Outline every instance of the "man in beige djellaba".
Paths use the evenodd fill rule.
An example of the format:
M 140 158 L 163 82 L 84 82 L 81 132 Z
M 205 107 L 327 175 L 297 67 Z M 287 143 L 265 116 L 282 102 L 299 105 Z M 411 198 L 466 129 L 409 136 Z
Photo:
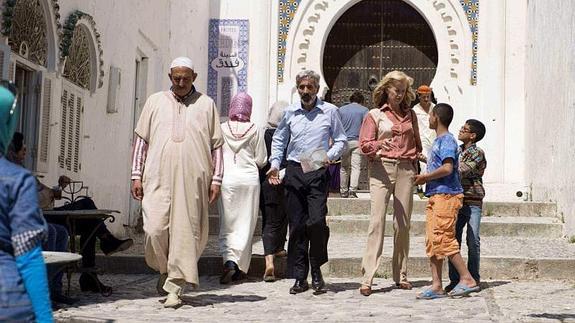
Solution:
M 178 307 L 181 303 L 181 295 L 187 282 L 197 288 L 199 283 L 197 263 L 206 245 L 208 237 L 208 212 L 209 204 L 215 201 L 219 195 L 223 171 L 222 145 L 224 141 L 221 132 L 219 115 L 215 104 L 212 99 L 196 90 L 193 84 L 197 76 L 191 59 L 186 57 L 178 57 L 171 63 L 169 77 L 172 83 L 171 89 L 153 94 L 147 100 L 135 130 L 134 150 L 132 161 L 132 197 L 142 201 L 144 228 L 146 234 L 145 249 L 145 258 L 148 266 L 160 272 L 157 288 L 159 295 L 168 295 L 163 307 Z

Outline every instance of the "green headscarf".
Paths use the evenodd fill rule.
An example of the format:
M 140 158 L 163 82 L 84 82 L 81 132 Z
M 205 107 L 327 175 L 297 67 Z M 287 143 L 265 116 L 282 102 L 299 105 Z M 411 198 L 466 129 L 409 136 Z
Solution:
M 15 104 L 16 97 L 10 90 L 3 86 L 0 86 L 0 154 L 5 155 L 13 136 L 13 134 L 16 128 L 19 117 L 19 112 Z

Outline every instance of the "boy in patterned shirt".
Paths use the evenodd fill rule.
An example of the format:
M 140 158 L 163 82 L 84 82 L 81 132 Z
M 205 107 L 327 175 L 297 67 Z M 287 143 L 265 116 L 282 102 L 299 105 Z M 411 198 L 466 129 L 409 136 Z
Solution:
M 479 291 L 479 287 L 467 268 L 459 250 L 460 246 L 455 237 L 455 226 L 458 212 L 462 205 L 463 197 L 463 189 L 460 182 L 459 172 L 458 144 L 454 136 L 449 132 L 448 128 L 453 118 L 453 109 L 449 104 L 439 103 L 433 109 L 429 118 L 430 128 L 435 130 L 437 135 L 427 159 L 427 173 L 416 176 L 414 182 L 416 186 L 427 182 L 425 195 L 429 197 L 426 209 L 426 253 L 430 260 L 432 279 L 432 286 L 424 290 L 417 295 L 417 299 L 432 299 L 448 296 L 464 296 L 470 293 Z M 446 257 L 454 265 L 460 276 L 458 283 L 447 295 L 443 289 L 442 282 L 442 275 L 443 262 Z
M 482 208 L 482 201 L 485 195 L 482 178 L 487 164 L 483 150 L 476 145 L 484 136 L 486 132 L 484 124 L 477 120 L 469 118 L 459 132 L 458 139 L 464 143 L 459 148 L 460 155 L 459 160 L 459 172 L 462 186 L 464 191 L 463 206 L 459 211 L 456 226 L 456 238 L 461 247 L 462 234 L 464 227 L 467 226 L 467 234 L 466 242 L 468 249 L 468 260 L 467 267 L 472 276 L 479 285 L 480 281 L 479 269 L 480 265 L 480 227 Z M 449 270 L 450 284 L 444 289 L 448 292 L 454 288 L 459 280 L 459 275 L 450 261 L 449 264 Z

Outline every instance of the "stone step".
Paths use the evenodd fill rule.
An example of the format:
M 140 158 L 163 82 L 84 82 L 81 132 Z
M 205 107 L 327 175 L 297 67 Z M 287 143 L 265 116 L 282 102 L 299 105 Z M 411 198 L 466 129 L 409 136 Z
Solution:
M 557 217 L 556 207 L 556 203 L 538 202 L 495 202 L 485 201 L 483 205 L 483 215 L 488 216 L 509 217 L 513 216 L 528 217 Z M 361 215 L 370 214 L 370 198 L 344 198 L 330 197 L 328 200 L 328 215 L 332 216 L 345 215 Z M 420 200 L 416 197 L 414 201 L 413 214 L 425 214 L 425 208 L 427 200 Z M 389 214 L 393 213 L 393 198 L 390 202 L 388 209 Z
M 483 216 L 481 224 L 481 236 L 535 237 L 544 238 L 560 238 L 563 234 L 563 224 L 558 218 L 544 217 L 521 217 L 517 216 L 505 217 Z M 358 233 L 362 234 L 367 233 L 369 224 L 369 215 L 340 215 L 338 216 L 328 216 L 327 221 L 332 233 Z M 411 220 L 411 227 L 410 232 L 411 236 L 423 236 L 425 233 L 425 216 L 421 214 L 413 214 Z M 219 232 L 219 215 L 211 215 L 209 221 L 209 235 L 217 235 Z M 393 215 L 387 215 L 385 235 L 393 235 Z M 261 236 L 262 228 L 262 220 L 259 216 L 254 234 L 256 236 Z
M 543 217 L 505 217 L 483 216 L 481 221 L 480 234 L 483 237 L 495 236 L 539 238 L 561 238 L 563 235 L 563 225 L 557 218 Z M 340 216 L 328 216 L 327 220 L 331 233 L 344 233 L 349 234 L 354 233 L 367 234 L 369 225 L 370 216 L 364 215 L 342 215 Z M 420 214 L 413 214 L 411 218 L 410 236 L 425 236 L 425 216 Z M 393 236 L 393 215 L 386 215 L 386 221 L 385 234 L 389 236 Z
M 481 274 L 484 279 L 560 279 L 575 280 L 575 244 L 569 242 L 565 239 L 491 237 L 482 237 L 481 242 Z M 361 273 L 361 262 L 366 243 L 366 236 L 362 234 L 333 234 L 328 245 L 330 261 L 321 268 L 326 275 L 334 277 L 348 277 L 359 280 Z M 134 248 L 111 257 L 98 256 L 98 266 L 108 273 L 153 273 L 144 263 L 142 240 L 137 238 Z M 429 263 L 425 253 L 424 237 L 413 237 L 410 242 L 410 254 L 408 272 L 410 277 L 429 277 Z M 218 247 L 217 237 L 211 236 L 199 263 L 200 275 L 219 275 L 222 267 L 222 260 Z M 253 238 L 253 255 L 249 275 L 259 278 L 263 273 L 264 263 L 262 242 L 258 236 Z M 387 236 L 384 241 L 384 250 L 382 260 L 377 273 L 377 277 L 391 277 L 391 257 L 393 249 L 393 239 Z M 285 258 L 276 258 L 278 277 L 285 272 Z M 462 249 L 466 252 L 467 248 L 463 242 Z

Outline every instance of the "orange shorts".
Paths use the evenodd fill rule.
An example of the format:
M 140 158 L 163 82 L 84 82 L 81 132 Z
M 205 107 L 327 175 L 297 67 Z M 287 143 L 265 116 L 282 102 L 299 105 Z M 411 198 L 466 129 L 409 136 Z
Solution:
M 437 194 L 431 196 L 426 207 L 426 253 L 429 258 L 434 256 L 438 259 L 443 259 L 459 252 L 459 244 L 456 239 L 455 234 L 455 228 L 458 211 L 462 206 L 463 194 L 454 195 L 448 194 Z

